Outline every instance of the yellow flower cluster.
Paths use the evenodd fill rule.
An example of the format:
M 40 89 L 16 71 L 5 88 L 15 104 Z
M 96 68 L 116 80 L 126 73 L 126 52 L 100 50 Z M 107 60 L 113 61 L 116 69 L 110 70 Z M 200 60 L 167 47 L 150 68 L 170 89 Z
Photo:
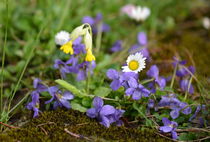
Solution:
M 70 41 L 69 41 L 63 45 L 62 45 L 60 49 L 65 53 L 68 54 L 72 54 L 70 55 L 74 54 L 74 51 L 72 47 L 73 43 L 73 41 L 79 37 L 79 36 L 83 36 L 84 40 L 84 43 L 86 47 L 86 53 L 87 51 L 85 61 L 91 62 L 91 61 L 95 60 L 95 57 L 92 52 L 92 32 L 91 32 L 92 30 L 89 24 L 86 23 L 74 29 L 70 35 Z

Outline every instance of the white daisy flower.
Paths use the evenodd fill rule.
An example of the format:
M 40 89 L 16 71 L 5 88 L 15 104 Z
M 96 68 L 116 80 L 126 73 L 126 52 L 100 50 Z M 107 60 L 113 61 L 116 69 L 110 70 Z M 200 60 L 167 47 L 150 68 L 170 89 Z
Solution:
M 146 7 L 136 6 L 138 7 L 132 8 L 132 9 L 130 17 L 136 20 L 137 21 L 142 21 L 146 20 L 146 19 L 150 14 L 150 9 Z
M 133 72 L 137 73 L 144 69 L 146 64 L 145 63 L 146 58 L 144 57 L 143 56 L 141 53 L 137 53 L 133 55 L 129 55 L 126 61 L 127 62 L 127 66 L 123 66 L 122 68 L 123 70 L 121 71 L 126 72 Z
M 206 29 L 210 29 L 210 18 L 206 17 L 204 17 L 203 20 L 203 27 Z
M 70 39 L 70 34 L 68 32 L 64 31 L 60 31 L 60 32 L 56 34 L 55 38 L 55 42 L 57 45 L 61 45 L 61 46 L 68 42 Z

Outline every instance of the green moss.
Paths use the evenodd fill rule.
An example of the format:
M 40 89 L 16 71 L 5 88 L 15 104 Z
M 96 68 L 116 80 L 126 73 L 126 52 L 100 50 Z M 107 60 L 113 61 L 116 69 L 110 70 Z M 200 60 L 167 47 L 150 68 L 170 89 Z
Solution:
M 63 130 L 67 128 L 70 132 L 81 135 L 87 137 L 93 141 L 124 141 L 128 142 L 141 141 L 150 141 L 148 142 L 157 141 L 165 141 L 165 139 L 154 133 L 154 130 L 148 129 L 143 130 L 139 130 L 134 128 L 130 128 L 111 126 L 110 128 L 106 128 L 98 123 L 93 119 L 88 118 L 85 114 L 76 111 L 68 110 L 70 111 L 61 110 L 53 111 L 44 112 L 39 118 L 33 119 L 27 124 L 20 129 L 13 130 L 9 131 L 5 134 L 0 135 L 0 141 L 12 141 L 12 140 L 24 142 L 25 141 L 38 141 L 42 142 L 53 141 L 85 141 L 84 139 L 80 139 L 70 135 Z

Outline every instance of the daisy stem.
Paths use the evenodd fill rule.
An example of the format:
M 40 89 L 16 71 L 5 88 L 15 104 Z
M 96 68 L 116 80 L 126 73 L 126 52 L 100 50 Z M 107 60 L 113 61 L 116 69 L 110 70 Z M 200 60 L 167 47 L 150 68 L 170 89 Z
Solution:
M 176 73 L 178 66 L 178 64 L 176 64 L 173 74 L 170 86 L 170 88 L 173 88 L 174 80 L 175 82 Z
M 102 22 L 100 22 L 97 28 L 98 33 L 97 31 L 96 44 L 96 54 L 98 54 L 100 50 L 101 46 L 102 30 Z
M 152 78 L 150 79 L 141 81 L 140 84 L 143 84 L 141 85 L 146 84 L 150 82 L 154 81 L 154 78 Z

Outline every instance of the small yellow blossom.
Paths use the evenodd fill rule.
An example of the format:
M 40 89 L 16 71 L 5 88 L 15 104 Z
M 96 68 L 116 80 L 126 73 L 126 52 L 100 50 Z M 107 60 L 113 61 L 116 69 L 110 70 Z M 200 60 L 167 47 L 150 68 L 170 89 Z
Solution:
M 92 53 L 91 49 L 88 49 L 87 52 L 86 56 L 85 61 L 91 62 L 91 61 L 95 60 L 95 57 Z
M 62 45 L 60 49 L 65 53 L 68 54 L 70 53 L 71 55 L 75 52 L 74 51 L 72 47 L 72 42 L 70 39 L 70 41 L 63 45 Z

